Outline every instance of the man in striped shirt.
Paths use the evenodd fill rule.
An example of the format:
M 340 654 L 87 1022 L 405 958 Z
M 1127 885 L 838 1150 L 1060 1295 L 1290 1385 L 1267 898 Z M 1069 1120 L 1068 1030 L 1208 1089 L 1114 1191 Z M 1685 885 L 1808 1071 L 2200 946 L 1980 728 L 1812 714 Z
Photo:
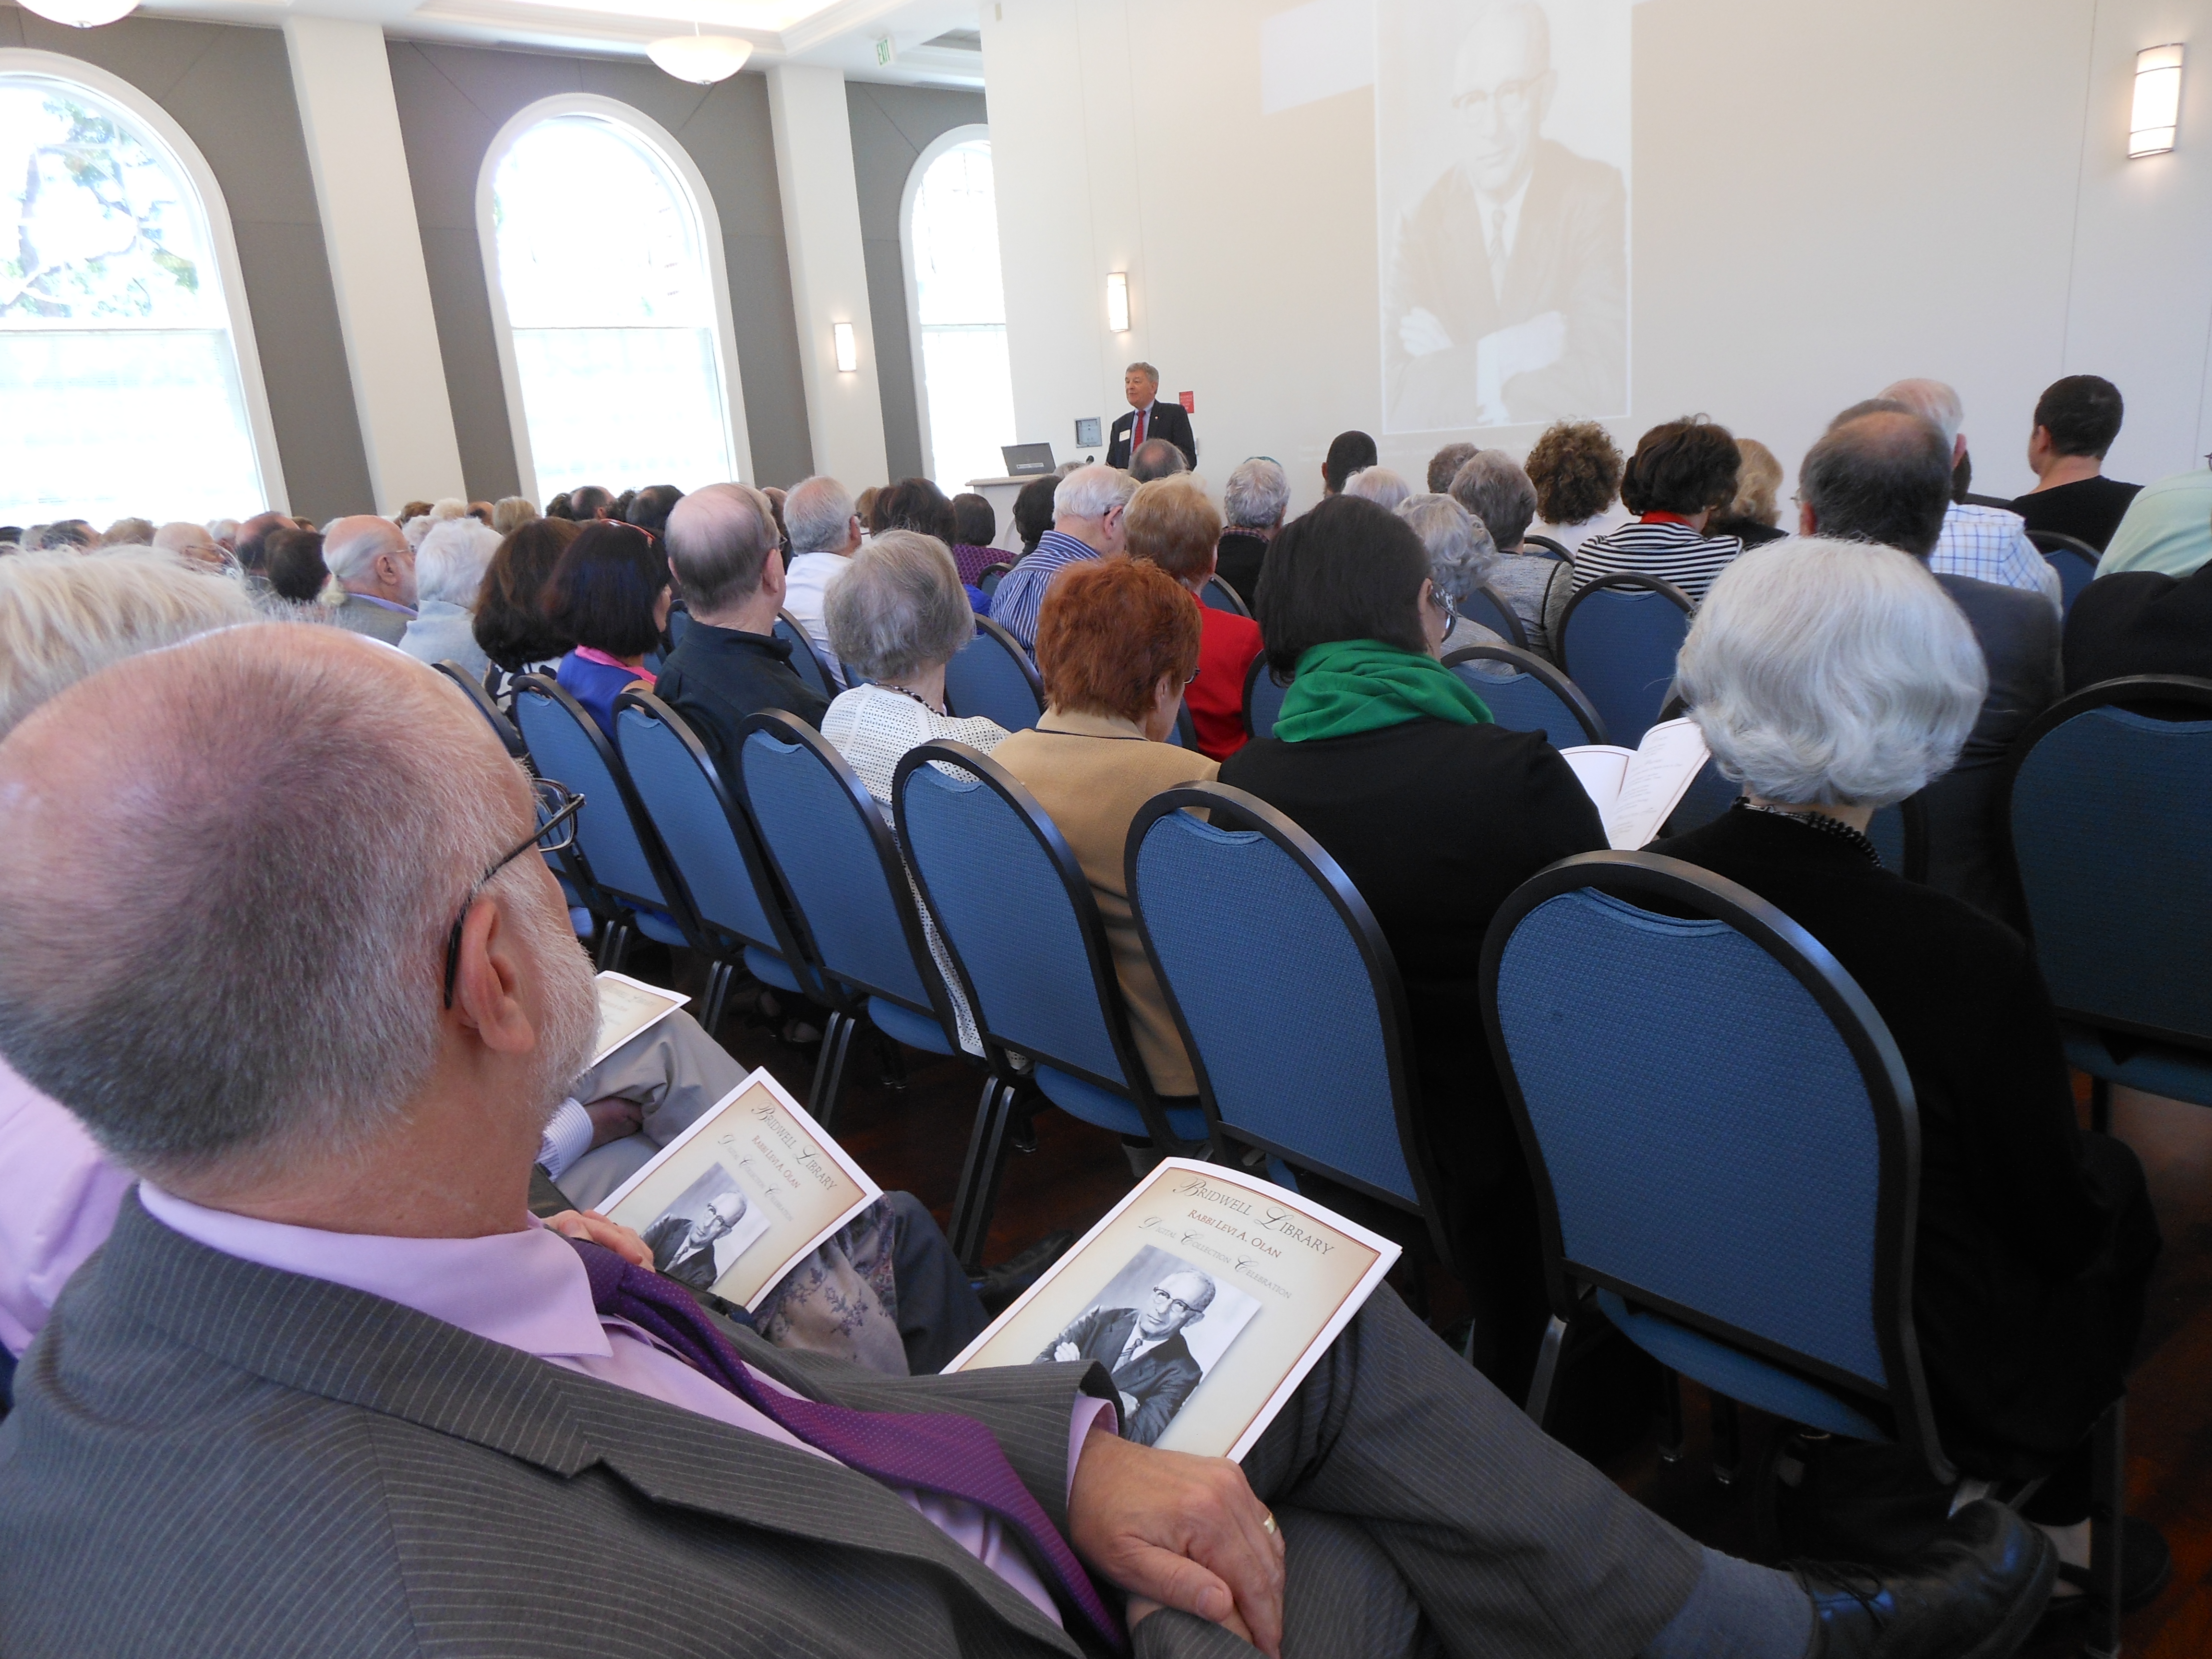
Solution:
M 2042 593 L 2063 611 L 2059 575 L 2027 538 L 2022 515 L 2003 508 L 1954 501 L 1947 510 L 1941 539 L 1928 565 L 1931 571 Z M 1897 403 L 1933 422 L 1951 445 L 1954 471 L 1968 453 L 1968 442 L 1963 433 L 1963 404 L 1956 391 L 1946 383 L 1925 379 L 1907 379 L 1894 383 L 1880 393 L 1880 399 Z
M 1137 487 L 1133 477 L 1122 470 L 1096 465 L 1077 469 L 1060 481 L 1054 495 L 1054 525 L 1041 538 L 1036 549 L 1007 571 L 993 596 L 992 616 L 1034 654 L 1040 612 L 1048 588 L 1063 568 L 1080 561 L 1121 556 L 1125 547 L 1123 514 Z

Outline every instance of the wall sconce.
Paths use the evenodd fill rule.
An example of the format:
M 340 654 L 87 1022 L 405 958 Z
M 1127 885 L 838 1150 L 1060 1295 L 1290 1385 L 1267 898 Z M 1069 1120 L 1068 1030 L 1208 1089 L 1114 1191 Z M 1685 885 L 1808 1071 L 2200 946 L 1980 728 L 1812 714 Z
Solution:
M 2184 48 L 2180 43 L 2144 49 L 2137 53 L 2128 154 L 2130 159 L 2169 152 L 2175 148 Z
M 832 325 L 836 367 L 840 373 L 857 372 L 857 343 L 854 325 L 849 322 L 836 322 Z
M 1127 273 L 1116 271 L 1109 273 L 1107 278 L 1107 314 L 1109 331 L 1115 334 L 1127 333 L 1131 328 Z

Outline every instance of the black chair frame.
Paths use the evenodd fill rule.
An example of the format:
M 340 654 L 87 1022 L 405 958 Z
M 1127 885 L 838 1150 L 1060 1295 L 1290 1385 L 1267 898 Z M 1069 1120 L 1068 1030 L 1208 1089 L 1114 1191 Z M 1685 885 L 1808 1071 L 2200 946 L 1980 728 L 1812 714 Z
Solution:
M 1538 550 L 1538 556 L 1547 556 L 1559 561 L 1571 563 L 1571 556 L 1566 548 L 1553 538 L 1536 534 L 1524 534 L 1522 540 L 1522 551 L 1533 547 Z
M 1748 890 L 1696 866 L 1644 853 L 1603 852 L 1565 859 L 1540 872 L 1508 896 L 1486 933 L 1482 957 L 1480 994 L 1485 1028 L 1536 1189 L 1552 1315 L 1527 1406 L 1529 1414 L 1543 1424 L 1571 1325 L 1602 1316 L 1586 1299 L 1598 1287 L 1868 1407 L 1871 1416 L 1893 1424 L 1898 1441 L 1945 1485 L 1958 1479 L 1936 1433 L 1914 1333 L 1911 1301 L 1919 1178 L 1917 1114 L 1911 1078 L 1887 1028 L 1865 994 L 1824 946 L 1787 915 Z M 1881 1196 L 1876 1220 L 1873 1319 L 1889 1387 L 1873 1390 L 1864 1379 L 1565 1256 L 1557 1200 L 1510 1054 L 1498 1009 L 1499 964 L 1515 927 L 1536 908 L 1556 896 L 1591 888 L 1645 908 L 1719 920 L 1757 943 L 1808 990 L 1842 1036 L 1867 1087 L 1876 1124 Z
M 1496 620 L 1504 623 L 1506 643 L 1518 649 L 1529 649 L 1526 626 L 1504 598 L 1486 584 L 1478 584 L 1476 592 L 1496 611 Z M 1492 628 L 1492 621 L 1468 611 L 1461 611 L 1460 617 L 1476 627 Z
M 811 971 L 812 959 L 803 953 L 793 921 L 793 907 L 766 855 L 756 826 L 714 763 L 703 744 L 680 714 L 653 694 L 635 684 L 620 692 L 614 706 L 617 720 L 623 708 L 634 708 L 668 729 L 700 769 L 731 832 L 774 932 L 771 939 L 753 939 L 706 921 L 673 859 L 663 853 L 668 881 L 695 921 L 711 966 L 702 1003 L 701 1024 L 711 1035 L 718 1029 L 736 977 L 744 969 L 741 951 L 748 945 L 773 951 L 790 965 L 809 996 L 830 1003 L 826 985 Z M 825 1034 L 823 1054 L 830 1054 L 829 1036 Z
M 1423 1220 L 1438 1259 L 1449 1271 L 1457 1271 L 1435 1195 L 1441 1185 L 1416 1122 L 1419 1083 L 1411 1062 L 1413 1040 L 1401 977 L 1380 924 L 1345 872 L 1321 845 L 1285 815 L 1255 795 L 1224 784 L 1205 782 L 1172 787 L 1152 797 L 1134 817 L 1125 848 L 1125 881 L 1141 939 L 1192 1065 L 1218 1162 L 1230 1163 L 1239 1147 L 1256 1148 L 1298 1170 L 1308 1170 Z M 1203 1054 L 1155 948 L 1143 908 L 1136 902 L 1139 853 L 1148 830 L 1161 818 L 1186 809 L 1209 811 L 1216 826 L 1261 833 L 1283 851 L 1322 890 L 1358 949 L 1382 1012 L 1382 1033 L 1400 1143 L 1414 1188 L 1415 1203 L 1291 1147 L 1226 1124 L 1221 1117 Z
M 2057 551 L 2068 551 L 2087 559 L 2094 568 L 2101 561 L 2103 551 L 2081 539 L 2061 532 L 2031 529 L 2025 532 L 2029 541 L 2041 553 L 2047 554 Z
M 1259 736 L 1253 724 L 1252 714 L 1255 689 L 1261 674 L 1272 673 L 1265 651 L 1254 657 L 1246 673 L 1242 698 L 1242 717 L 1248 739 Z M 1276 681 L 1278 686 L 1286 686 L 1288 682 Z
M 998 580 L 1012 569 L 1012 562 L 1003 561 L 988 565 L 978 572 L 975 586 L 988 597 L 994 595 Z
M 511 758 L 527 765 L 529 759 L 527 747 L 518 728 L 499 708 L 485 687 L 462 665 L 447 659 L 433 664 L 434 668 L 457 686 L 489 726 Z
M 1000 623 L 989 617 L 979 616 L 974 619 L 977 635 L 990 635 L 1020 668 L 1042 711 L 1047 705 L 1041 677 L 1030 653 L 1015 636 Z M 956 707 L 948 690 L 947 713 L 960 718 L 963 712 Z
M 844 688 L 839 677 L 831 672 L 816 650 L 804 623 L 787 611 L 779 611 L 776 620 L 787 625 L 792 632 L 791 644 L 794 671 L 813 688 L 824 690 L 833 700 Z
M 1583 728 L 1588 743 L 1599 745 L 1608 742 L 1601 714 L 1573 681 L 1548 662 L 1526 648 L 1475 645 L 1453 651 L 1442 660 L 1448 670 L 1468 661 L 1491 661 L 1501 663 L 1536 679 L 1570 708 Z
M 1659 592 L 1668 598 L 1686 615 L 1694 617 L 1698 606 L 1681 588 L 1664 579 L 1638 572 L 1618 572 L 1594 579 L 1574 593 L 1562 612 L 1558 631 L 1559 652 L 1564 662 L 1569 620 L 1576 610 L 1591 593 L 1601 590 Z
M 1224 602 L 1212 606 L 1249 618 L 1251 615 L 1250 608 L 1231 586 L 1217 573 L 1209 576 L 1200 597 L 1202 604 L 1212 605 L 1212 598 L 1218 598 Z
M 933 896 L 921 860 L 914 860 L 914 876 L 934 915 L 993 1070 L 1003 1077 L 1022 1074 L 1016 1055 L 1048 1066 L 1127 1099 L 1135 1107 L 1155 1147 L 1164 1156 L 1204 1157 L 1210 1143 L 1185 1141 L 1173 1133 L 1133 1042 L 1111 953 L 1087 877 L 1063 835 L 1030 792 L 1004 768 L 980 752 L 951 741 L 933 740 L 908 751 L 895 772 L 893 791 L 899 843 L 913 846 L 907 823 L 906 781 L 919 767 L 939 762 L 975 777 L 1013 809 L 1052 864 L 1070 901 L 1098 1000 L 1099 1011 L 1123 1078 L 1111 1079 L 1063 1059 L 1013 1046 L 994 1032 L 963 957 Z M 995 1160 L 1002 1172 L 1005 1148 L 1002 1135 Z M 996 1174 L 990 1178 L 990 1191 L 996 1194 Z

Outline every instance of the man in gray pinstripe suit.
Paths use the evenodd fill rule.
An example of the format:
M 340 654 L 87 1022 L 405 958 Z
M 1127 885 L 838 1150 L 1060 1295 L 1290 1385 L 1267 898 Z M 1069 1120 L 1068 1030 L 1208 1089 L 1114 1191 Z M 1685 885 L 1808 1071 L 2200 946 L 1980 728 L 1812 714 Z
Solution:
M 1127 1614 L 1139 1655 L 1449 1654 L 1996 1656 L 2009 1652 L 2049 1589 L 2047 1545 L 1994 1505 L 1968 1505 L 1917 1569 L 1884 1581 L 1771 1572 L 1699 1549 L 1551 1442 L 1380 1291 L 1239 1467 L 1120 1440 L 1103 1370 L 1079 1363 L 896 1380 L 723 1328 L 750 1394 L 611 1310 L 574 1251 L 525 1214 L 538 1128 L 593 1032 L 592 983 L 534 841 L 529 793 L 487 732 L 419 665 L 338 631 L 270 624 L 128 660 L 60 695 L 0 744 L 0 1051 L 143 1176 L 106 1247 L 71 1280 L 17 1375 L 17 1408 L 0 1427 L 0 1649 L 11 1656 L 559 1654 L 1063 1655 L 1109 1650 L 1080 1619 L 1085 1571 Z M 959 1414 L 988 1428 L 1037 1525 L 936 1486 L 872 1479 L 750 1402 L 778 1397 L 876 1413 Z M 908 1418 L 854 1419 L 885 1443 L 925 1434 Z

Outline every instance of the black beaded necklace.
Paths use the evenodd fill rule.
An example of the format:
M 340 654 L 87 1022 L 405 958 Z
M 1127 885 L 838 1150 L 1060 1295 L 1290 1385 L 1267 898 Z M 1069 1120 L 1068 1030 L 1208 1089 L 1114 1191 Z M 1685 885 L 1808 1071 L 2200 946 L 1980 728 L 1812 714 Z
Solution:
M 1866 835 L 1847 823 L 1814 809 L 1799 809 L 1755 803 L 1741 796 L 1733 804 L 1735 808 L 1760 812 L 1796 822 L 1812 830 L 1843 840 L 1879 867 L 1884 867 L 1879 850 Z

